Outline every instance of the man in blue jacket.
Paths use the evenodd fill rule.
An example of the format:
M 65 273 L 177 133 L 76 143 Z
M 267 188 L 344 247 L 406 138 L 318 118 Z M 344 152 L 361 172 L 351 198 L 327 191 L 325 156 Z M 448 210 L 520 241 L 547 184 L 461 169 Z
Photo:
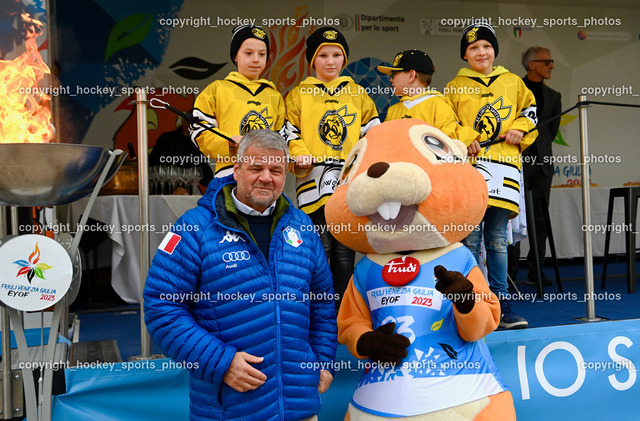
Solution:
M 183 215 L 162 242 L 151 265 L 143 294 L 146 325 L 153 339 L 168 356 L 190 368 L 190 420 L 313 420 L 320 409 L 319 394 L 328 389 L 332 379 L 332 366 L 337 345 L 333 281 L 320 239 L 310 219 L 292 205 L 282 192 L 289 161 L 287 144 L 277 132 L 257 129 L 244 136 L 239 146 L 233 176 L 213 180 L 196 207 Z

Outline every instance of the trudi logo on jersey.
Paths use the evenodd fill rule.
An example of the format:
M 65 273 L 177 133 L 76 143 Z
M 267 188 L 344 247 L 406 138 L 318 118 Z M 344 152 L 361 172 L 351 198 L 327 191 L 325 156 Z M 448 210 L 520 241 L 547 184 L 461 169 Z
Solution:
M 418 274 L 420 270 L 420 263 L 416 258 L 409 256 L 404 256 L 393 259 L 383 266 L 382 273 L 382 279 L 388 284 L 397 287 L 405 285 L 412 281 Z
M 268 108 L 266 107 L 259 112 L 252 110 L 247 113 L 242 119 L 240 125 L 240 134 L 244 135 L 254 130 L 265 129 L 269 129 L 271 126 L 269 122 L 272 118 L 269 114 Z
M 283 232 L 283 235 L 286 242 L 292 246 L 296 248 L 301 245 L 303 241 L 301 240 L 299 231 L 291 227 L 286 227 Z
M 181 236 L 170 232 L 165 237 L 159 246 L 158 249 L 163 251 L 171 255 L 181 240 Z
M 225 234 L 219 243 L 220 244 L 227 242 L 231 243 L 234 242 L 242 241 L 243 242 L 247 242 L 242 237 L 238 235 L 227 230 Z

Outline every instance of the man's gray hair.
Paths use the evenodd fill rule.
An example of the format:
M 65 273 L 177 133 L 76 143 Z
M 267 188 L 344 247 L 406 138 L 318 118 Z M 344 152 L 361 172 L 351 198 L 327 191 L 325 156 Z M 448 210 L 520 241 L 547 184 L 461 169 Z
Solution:
M 259 147 L 271 151 L 280 151 L 284 153 L 285 157 L 285 166 L 287 166 L 289 155 L 289 150 L 286 140 L 277 132 L 265 129 L 260 129 L 251 131 L 243 136 L 239 144 L 237 155 L 237 160 L 239 165 L 244 162 L 247 149 L 251 146 Z
M 529 71 L 528 64 L 530 61 L 534 60 L 535 56 L 540 52 L 544 51 L 550 53 L 550 50 L 547 48 L 539 46 L 533 46 L 528 49 L 523 53 L 522 54 L 522 58 L 521 62 L 523 66 L 526 71 Z

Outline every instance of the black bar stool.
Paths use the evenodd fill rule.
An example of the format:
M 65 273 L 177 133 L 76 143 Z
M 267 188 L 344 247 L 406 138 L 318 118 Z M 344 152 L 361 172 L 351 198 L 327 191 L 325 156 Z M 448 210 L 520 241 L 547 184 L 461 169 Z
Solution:
M 539 256 L 537 247 L 538 241 L 535 228 L 534 200 L 541 202 L 543 212 L 543 216 L 547 230 L 547 237 L 549 241 L 549 245 L 553 263 L 558 290 L 561 294 L 563 290 L 559 270 L 552 227 L 548 210 L 548 204 L 545 196 L 543 192 L 529 190 L 525 192 L 525 207 L 527 215 L 527 230 L 530 248 L 533 253 L 534 259 L 536 263 L 534 267 L 534 275 L 536 283 L 538 296 L 543 298 L 544 290 L 541 274 L 542 274 L 542 263 L 545 256 Z
M 609 195 L 605 240 L 604 260 L 603 263 L 601 288 L 605 289 L 607 267 L 610 254 L 609 250 L 614 203 L 615 198 L 622 197 L 624 201 L 624 214 L 625 234 L 627 273 L 627 285 L 629 293 L 635 293 L 635 271 L 636 251 L 635 236 L 636 232 L 637 202 L 640 197 L 640 186 L 631 186 L 627 187 L 611 188 Z

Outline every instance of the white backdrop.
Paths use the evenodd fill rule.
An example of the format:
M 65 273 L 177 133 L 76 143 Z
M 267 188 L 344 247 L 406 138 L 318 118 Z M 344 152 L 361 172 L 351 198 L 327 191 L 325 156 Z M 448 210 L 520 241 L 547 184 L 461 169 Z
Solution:
M 441 90 L 466 63 L 459 58 L 459 34 L 443 34 L 451 28 L 441 26 L 442 19 L 491 18 L 498 34 L 499 54 L 495 62 L 520 75 L 525 74 L 520 62 L 521 53 L 530 46 L 539 44 L 550 48 L 556 65 L 548 85 L 562 93 L 564 110 L 575 104 L 580 93 L 589 91 L 588 100 L 640 104 L 640 85 L 637 81 L 637 70 L 640 66 L 640 42 L 638 38 L 640 9 L 576 8 L 541 5 L 520 5 L 496 3 L 436 2 L 413 0 L 381 1 L 320 1 L 307 5 L 299 1 L 266 2 L 185 0 L 178 14 L 185 21 L 171 30 L 169 43 L 162 63 L 138 81 L 139 86 L 169 86 L 201 90 L 215 78 L 221 78 L 234 68 L 229 58 L 230 25 L 217 25 L 218 17 L 225 19 L 250 18 L 262 25 L 264 19 L 291 19 L 304 16 L 320 23 L 341 18 L 341 29 L 350 44 L 349 63 L 369 56 L 389 62 L 400 50 L 415 48 L 427 51 L 434 61 L 436 68 L 432 86 Z M 594 105 L 589 110 L 590 152 L 606 162 L 592 165 L 591 174 L 592 182 L 605 186 L 621 185 L 626 182 L 640 182 L 640 173 L 636 161 L 640 111 L 635 109 Z M 579 129 L 576 109 L 561 127 L 561 134 L 568 146 L 554 145 L 554 153 L 563 161 L 556 166 L 555 186 L 579 180 Z M 113 127 L 118 127 L 128 115 L 114 112 L 118 98 L 96 115 L 83 142 L 111 146 Z M 182 79 L 168 67 L 185 56 L 194 56 L 212 63 L 227 63 L 213 78 L 199 81 Z M 288 26 L 276 25 L 267 29 L 291 43 L 300 41 L 316 27 L 310 25 Z M 267 75 L 285 93 L 307 74 L 295 74 L 294 83 L 283 83 L 284 76 L 271 73 Z M 288 63 L 304 61 L 304 51 L 299 51 Z M 212 25 L 194 25 L 207 19 Z M 277 54 L 280 59 L 284 51 L 280 49 Z

